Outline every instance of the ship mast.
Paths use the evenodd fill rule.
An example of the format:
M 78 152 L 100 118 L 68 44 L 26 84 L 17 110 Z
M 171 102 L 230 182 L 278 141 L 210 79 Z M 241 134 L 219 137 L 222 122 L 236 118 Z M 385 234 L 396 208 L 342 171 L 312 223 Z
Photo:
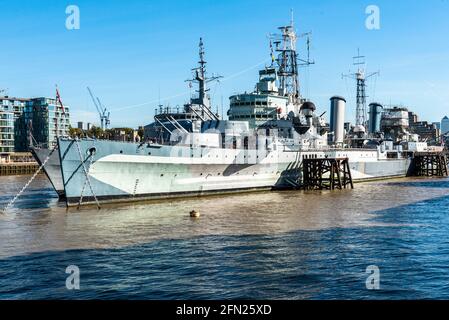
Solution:
M 365 68 L 366 64 L 365 60 L 365 56 L 360 56 L 360 50 L 358 50 L 357 56 L 353 57 L 353 65 L 357 67 L 357 71 L 353 74 L 343 75 L 343 77 L 351 78 L 356 80 L 357 91 L 356 92 L 356 129 L 357 133 L 361 133 L 366 131 L 367 117 L 367 106 L 366 83 L 367 79 L 379 74 L 379 72 L 376 72 L 367 74 Z
M 297 37 L 294 28 L 292 20 L 290 25 L 281 27 L 278 29 L 282 32 L 277 35 L 272 35 L 275 39 L 274 43 L 276 47 L 275 50 L 278 54 L 278 58 L 276 60 L 278 67 L 278 74 L 280 86 L 280 92 L 284 95 L 289 97 L 290 103 L 294 104 L 298 104 L 301 100 L 298 76 L 296 45 Z
M 206 97 L 206 66 L 205 55 L 204 44 L 202 38 L 200 38 L 199 49 L 199 55 L 200 59 L 199 64 L 199 68 L 196 69 L 196 76 L 195 78 L 199 85 L 199 99 L 202 103 L 200 104 L 205 105 L 206 105 L 205 101 Z
M 211 104 L 209 94 L 207 93 L 211 90 L 207 88 L 207 84 L 211 82 L 219 80 L 223 76 L 215 75 L 210 76 L 212 77 L 207 77 L 206 65 L 207 63 L 205 60 L 205 52 L 203 40 L 204 39 L 200 38 L 199 47 L 199 56 L 200 60 L 198 61 L 199 66 L 191 70 L 194 71 L 194 78 L 187 81 L 191 87 L 193 82 L 198 84 L 198 90 L 196 91 L 198 94 L 198 98 L 194 99 L 191 99 L 191 104 L 200 106 L 203 115 L 214 120 L 219 120 L 218 116 L 213 113 L 211 109 Z
M 277 74 L 279 78 L 279 85 L 280 93 L 285 96 L 288 97 L 291 104 L 298 105 L 302 103 L 303 101 L 300 90 L 299 73 L 298 66 L 308 66 L 315 63 L 310 60 L 310 40 L 309 36 L 311 33 L 305 33 L 298 36 L 295 30 L 293 15 L 293 10 L 290 25 L 277 28 L 280 30 L 280 34 L 270 34 L 270 47 L 272 40 L 275 45 L 275 50 L 278 54 L 277 59 L 272 59 L 277 62 L 278 68 Z M 296 46 L 298 37 L 307 36 L 307 45 L 308 55 L 307 60 L 299 59 Z M 299 60 L 301 64 L 297 64 Z

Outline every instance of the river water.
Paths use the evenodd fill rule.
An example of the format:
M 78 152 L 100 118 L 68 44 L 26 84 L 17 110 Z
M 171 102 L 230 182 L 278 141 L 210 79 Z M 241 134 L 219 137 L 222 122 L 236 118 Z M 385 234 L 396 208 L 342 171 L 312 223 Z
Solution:
M 327 192 L 265 192 L 104 207 L 100 210 L 89 208 L 67 210 L 59 200 L 42 174 L 6 214 L 0 214 L 0 299 L 396 299 L 449 299 L 449 179 L 405 179 L 357 184 L 354 190 Z M 3 208 L 30 177 L 0 177 L 0 204 Z M 67 290 L 66 285 L 67 266 L 76 266 L 80 271 L 80 290 Z M 377 266 L 380 286 L 376 291 L 367 289 L 367 266 Z M 201 213 L 200 219 L 191 219 L 188 214 L 193 208 Z

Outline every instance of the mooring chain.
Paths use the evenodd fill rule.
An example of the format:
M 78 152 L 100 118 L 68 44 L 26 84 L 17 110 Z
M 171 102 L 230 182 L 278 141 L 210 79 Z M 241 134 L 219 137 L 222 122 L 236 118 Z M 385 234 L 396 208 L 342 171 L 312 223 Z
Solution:
M 87 183 L 94 198 L 98 208 L 99 210 L 101 207 L 91 184 L 89 176 L 90 167 L 92 166 L 94 154 L 95 152 L 94 150 L 91 154 L 90 157 L 89 172 L 86 168 L 84 162 L 84 158 L 82 154 L 78 139 L 75 139 L 76 143 L 81 162 L 83 169 L 84 174 L 86 179 L 84 185 Z M 83 188 L 80 199 L 78 207 L 81 206 L 83 198 L 83 193 L 85 188 L 83 185 Z
M 84 170 L 85 178 L 86 178 L 83 185 L 81 192 L 80 197 L 78 204 L 78 209 L 79 209 L 82 203 L 86 186 L 88 183 L 88 175 L 90 171 L 90 166 L 92 165 L 92 161 L 91 160 L 93 156 L 91 153 L 90 157 L 89 162 L 89 168 L 86 176 L 86 172 Z M 80 148 L 77 144 L 79 154 L 80 156 L 80 160 L 83 164 L 84 162 L 81 151 L 80 152 Z
M 91 191 L 94 196 L 98 206 L 99 206 L 98 201 L 97 201 L 94 193 L 92 188 L 90 184 L 90 180 L 88 177 L 90 173 L 90 169 L 92 165 L 94 157 L 94 152 L 92 152 L 90 156 L 89 162 L 89 166 L 87 170 L 86 180 L 85 181 L 80 195 L 80 199 L 78 205 L 78 209 L 79 209 L 82 203 L 84 195 L 85 188 L 88 183 L 90 186 Z M 95 147 L 95 142 L 94 145 Z
M 2 212 L 4 213 L 2 214 L 6 214 L 7 211 L 17 200 L 25 191 L 29 186 L 35 179 L 42 170 L 49 160 L 54 152 L 58 149 L 56 145 L 51 151 L 44 161 L 39 167 L 38 169 L 30 179 L 25 185 L 16 195 L 5 207 Z

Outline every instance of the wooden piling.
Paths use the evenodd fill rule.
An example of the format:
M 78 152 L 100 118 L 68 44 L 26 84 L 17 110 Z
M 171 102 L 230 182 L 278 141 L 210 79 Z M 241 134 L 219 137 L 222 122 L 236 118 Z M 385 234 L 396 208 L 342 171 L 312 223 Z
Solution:
M 414 154 L 412 166 L 413 167 L 412 174 L 413 176 L 424 177 L 444 177 L 448 176 L 448 166 L 449 164 L 447 156 L 441 152 L 422 152 Z
M 349 188 L 353 189 L 354 187 L 348 158 L 316 158 L 312 159 L 303 159 L 303 181 L 302 185 L 304 190 L 333 190 L 338 189 L 340 190 Z

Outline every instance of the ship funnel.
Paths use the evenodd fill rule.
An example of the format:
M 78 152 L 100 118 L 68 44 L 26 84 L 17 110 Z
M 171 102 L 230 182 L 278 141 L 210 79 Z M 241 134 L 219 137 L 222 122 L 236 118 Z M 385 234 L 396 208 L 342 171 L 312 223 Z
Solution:
M 371 103 L 369 106 L 369 123 L 368 125 L 369 133 L 373 134 L 379 132 L 380 132 L 380 128 L 381 116 L 383 108 L 382 104 L 376 103 Z
M 333 138 L 332 142 L 335 144 L 343 144 L 345 135 L 344 131 L 345 111 L 346 105 L 346 101 L 343 97 L 335 96 L 330 99 L 331 103 L 330 118 L 331 116 L 330 123 L 330 131 L 333 132 Z

